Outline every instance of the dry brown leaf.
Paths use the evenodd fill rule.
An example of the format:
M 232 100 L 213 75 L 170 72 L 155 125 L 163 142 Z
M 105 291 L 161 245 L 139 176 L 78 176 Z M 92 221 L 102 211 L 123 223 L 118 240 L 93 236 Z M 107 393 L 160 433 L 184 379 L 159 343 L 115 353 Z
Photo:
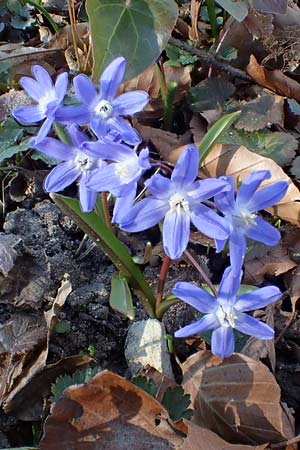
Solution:
M 44 321 L 36 316 L 30 315 L 22 316 L 14 315 L 10 321 L 2 326 L 3 339 L 0 357 L 2 361 L 1 368 L 0 403 L 8 404 L 29 382 L 31 379 L 45 367 L 48 354 L 50 336 L 56 323 L 59 311 L 63 305 L 72 288 L 68 279 L 64 279 L 54 301 L 51 310 L 45 313 Z
M 184 421 L 188 427 L 188 434 L 182 446 L 179 447 L 178 450 L 182 449 L 183 450 L 263 450 L 267 448 L 268 444 L 263 445 L 259 446 L 254 446 L 235 444 L 231 444 L 225 441 L 213 432 L 209 430 L 199 426 L 192 422 Z
M 286 274 L 285 279 L 285 283 L 290 295 L 292 305 L 292 309 L 293 315 L 296 310 L 297 305 L 300 297 L 300 266 L 298 266 L 295 270 L 291 272 Z
M 78 450 L 121 450 L 125 449 L 138 450 L 147 450 L 153 448 L 163 450 L 173 448 L 181 444 L 182 440 L 172 427 L 177 427 L 169 418 L 168 414 L 161 404 L 145 392 L 121 377 L 108 371 L 104 371 L 95 376 L 90 382 L 84 385 L 74 386 L 65 390 L 63 396 L 52 408 L 51 414 L 46 421 L 45 428 L 45 434 L 40 445 L 40 450 L 57 450 L 58 438 L 60 448 Z
M 250 151 L 244 146 L 217 144 L 208 155 L 199 173 L 200 176 L 205 178 L 209 177 L 232 176 L 236 184 L 243 181 L 248 175 L 257 170 L 268 170 L 272 173 L 272 178 L 262 183 L 261 188 L 278 181 L 288 181 L 289 187 L 286 194 L 275 207 L 266 210 L 280 217 L 285 220 L 297 225 L 300 225 L 300 193 L 298 189 L 277 163 L 275 163 L 272 159 L 264 157 Z M 174 165 L 183 150 L 182 146 L 169 152 L 161 146 L 160 151 L 161 157 Z
M 275 443 L 281 442 L 294 437 L 294 429 L 291 425 L 290 419 L 280 405 L 280 389 L 274 377 L 266 366 L 241 354 L 236 354 L 224 360 L 212 355 L 208 352 L 199 352 L 192 356 L 182 365 L 183 375 L 183 385 L 185 392 L 191 395 L 192 404 L 194 404 L 195 414 L 193 420 L 196 424 L 209 429 L 228 441 L 254 445 L 262 444 L 266 442 Z
M 300 101 L 300 84 L 296 81 L 290 78 L 285 75 L 279 70 L 275 70 L 271 71 L 266 69 L 258 63 L 254 55 L 250 55 L 250 61 L 245 71 L 259 84 L 266 87 L 279 94 L 285 96 L 289 98 L 293 98 Z
M 296 263 L 290 259 L 286 246 L 281 242 L 276 246 L 271 248 L 261 257 L 257 256 L 250 260 L 246 258 L 244 266 L 245 266 L 244 283 L 252 285 L 253 284 L 258 285 L 264 282 L 264 275 L 278 276 L 287 272 L 296 267 Z

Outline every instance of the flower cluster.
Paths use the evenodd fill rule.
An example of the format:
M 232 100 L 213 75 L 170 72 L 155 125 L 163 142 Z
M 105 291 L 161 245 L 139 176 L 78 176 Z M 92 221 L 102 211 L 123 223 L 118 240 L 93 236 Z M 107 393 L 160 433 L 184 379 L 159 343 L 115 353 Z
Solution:
M 135 202 L 138 180 L 151 166 L 148 149 L 144 148 L 137 152 L 135 147 L 141 143 L 141 137 L 125 118 L 142 110 L 149 100 L 148 94 L 140 90 L 117 95 L 126 67 L 126 60 L 120 56 L 105 69 L 99 81 L 99 91 L 86 75 L 80 74 L 73 79 L 73 86 L 78 103 L 67 107 L 64 102 L 68 86 L 68 73 L 59 74 L 54 85 L 48 73 L 40 65 L 32 68 L 33 78 L 23 77 L 19 83 L 36 103 L 18 108 L 12 113 L 16 120 L 25 125 L 37 124 L 43 121 L 37 136 L 31 139 L 32 147 L 61 162 L 48 175 L 44 184 L 47 192 L 58 192 L 77 181 L 79 185 L 79 200 L 83 212 L 93 211 L 98 192 L 110 192 L 115 198 L 113 220 L 123 231 L 138 232 L 161 223 L 163 245 L 166 255 L 172 260 L 181 258 L 189 242 L 191 224 L 205 235 L 215 240 L 217 253 L 222 251 L 228 241 L 231 265 L 225 270 L 216 298 L 204 290 L 185 282 L 177 283 L 173 291 L 175 295 L 204 314 L 203 318 L 175 332 L 175 337 L 185 337 L 212 329 L 212 352 L 222 357 L 230 356 L 234 350 L 234 338 L 233 329 L 263 339 L 272 339 L 273 329 L 244 313 L 267 305 L 277 300 L 281 294 L 278 288 L 271 286 L 258 289 L 243 295 L 238 295 L 242 274 L 242 267 L 246 251 L 246 237 L 270 245 L 276 245 L 281 237 L 279 231 L 259 216 L 257 212 L 278 203 L 285 194 L 289 185 L 285 182 L 277 182 L 258 190 L 261 184 L 272 176 L 268 170 L 257 171 L 249 175 L 240 186 L 236 195 L 233 177 L 198 180 L 199 156 L 198 149 L 192 145 L 187 146 L 178 159 L 170 178 L 160 173 L 153 174 L 145 183 L 146 194 L 142 200 Z M 68 143 L 47 136 L 55 122 L 64 126 L 70 138 Z

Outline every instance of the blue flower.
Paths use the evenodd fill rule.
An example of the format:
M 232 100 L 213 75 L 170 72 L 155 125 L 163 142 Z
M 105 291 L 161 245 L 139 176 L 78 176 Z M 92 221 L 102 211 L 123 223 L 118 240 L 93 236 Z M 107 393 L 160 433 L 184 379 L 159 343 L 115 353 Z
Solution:
M 67 90 L 68 82 L 68 75 L 66 71 L 57 77 L 55 84 L 53 84 L 52 80 L 47 71 L 42 67 L 38 65 L 32 66 L 32 73 L 35 79 L 28 77 L 22 77 L 20 83 L 23 88 L 31 98 L 37 102 L 36 104 L 16 108 L 12 113 L 14 118 L 21 123 L 25 125 L 32 125 L 46 119 L 43 124 L 35 140 L 36 143 L 40 142 L 47 135 L 51 128 L 53 123 L 56 119 L 58 109 L 61 107 Z
M 190 234 L 190 223 L 192 222 L 196 228 L 209 237 L 226 239 L 229 232 L 225 221 L 211 209 L 200 203 L 212 197 L 217 193 L 229 189 L 228 182 L 221 180 L 211 179 L 195 181 L 198 173 L 199 155 L 197 148 L 189 145 L 180 156 L 172 173 L 171 180 L 158 174 L 154 175 L 145 184 L 151 196 L 145 198 L 132 207 L 128 214 L 120 223 L 120 228 L 126 231 L 135 232 L 147 229 L 157 224 L 164 218 L 163 225 L 163 243 L 166 254 L 172 259 L 179 259 L 187 246 Z
M 281 296 L 280 290 L 274 286 L 269 286 L 254 290 L 242 295 L 238 295 L 242 273 L 235 275 L 229 266 L 224 273 L 219 287 L 217 299 L 204 290 L 186 282 L 180 282 L 176 284 L 172 292 L 176 296 L 196 309 L 200 312 L 205 314 L 201 319 L 175 332 L 175 337 L 181 338 L 199 334 L 212 329 L 211 350 L 213 354 L 223 358 L 231 356 L 234 351 L 234 335 L 233 328 L 242 333 L 261 339 L 272 339 L 275 333 L 271 327 L 248 315 L 244 312 L 252 311 L 266 306 L 278 300 Z
M 136 193 L 137 181 L 146 170 L 152 168 L 149 159 L 149 149 L 142 149 L 138 156 L 136 152 L 131 148 L 125 145 L 120 144 L 110 145 L 105 145 L 100 141 L 95 142 L 86 142 L 82 147 L 87 155 L 94 157 L 112 161 L 102 170 L 100 178 L 96 173 L 92 173 L 89 178 L 87 185 L 90 189 L 99 192 L 107 191 L 117 197 L 124 197 L 133 192 Z
M 97 193 L 88 187 L 88 177 L 94 174 L 101 179 L 102 170 L 106 168 L 106 163 L 100 158 L 94 158 L 87 155 L 83 150 L 83 143 L 88 140 L 84 133 L 80 132 L 76 126 L 72 125 L 68 129 L 73 145 L 68 145 L 56 139 L 46 137 L 42 142 L 34 143 L 33 147 L 51 157 L 63 161 L 51 171 L 45 180 L 44 185 L 47 192 L 55 193 L 63 190 L 77 180 L 79 180 L 79 196 L 81 208 L 83 212 L 89 212 L 93 210 L 97 197 Z M 118 147 L 118 144 L 110 144 L 110 148 Z M 107 146 L 108 144 L 101 145 Z
M 267 170 L 262 170 L 251 173 L 243 182 L 238 191 L 235 200 L 234 193 L 234 182 L 232 177 L 221 177 L 230 184 L 231 188 L 229 191 L 221 193 L 215 196 L 214 200 L 217 207 L 224 215 L 224 217 L 230 227 L 229 243 L 230 261 L 233 271 L 237 274 L 240 272 L 243 262 L 246 250 L 246 241 L 245 237 L 264 243 L 265 245 L 272 246 L 276 245 L 280 239 L 280 232 L 275 228 L 255 213 L 258 211 L 270 207 L 278 203 L 285 194 L 288 188 L 288 183 L 283 181 L 274 183 L 256 192 L 261 183 L 265 180 L 270 178 L 272 174 Z M 217 238 L 215 240 L 218 253 L 222 251 L 225 245 L 227 239 Z
M 123 119 L 119 116 L 129 116 L 142 110 L 149 100 L 148 94 L 143 91 L 138 91 L 128 92 L 116 97 L 118 91 L 125 72 L 126 64 L 125 58 L 119 57 L 112 62 L 104 71 L 100 79 L 100 92 L 98 93 L 96 88 L 93 83 L 86 75 L 80 74 L 74 78 L 74 87 L 76 95 L 82 105 L 77 107 L 66 107 L 61 112 L 59 117 L 61 121 L 68 120 L 74 113 L 74 121 L 79 124 L 88 123 L 91 129 L 99 139 L 103 137 L 111 130 L 117 131 L 121 136 L 123 141 L 131 145 L 136 145 L 140 143 L 141 139 L 135 130 Z

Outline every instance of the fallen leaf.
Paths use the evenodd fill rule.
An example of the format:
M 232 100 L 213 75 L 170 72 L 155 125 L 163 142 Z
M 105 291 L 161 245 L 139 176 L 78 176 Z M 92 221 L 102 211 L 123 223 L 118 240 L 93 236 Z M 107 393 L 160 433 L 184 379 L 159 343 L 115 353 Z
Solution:
M 284 102 L 284 98 L 280 96 L 275 96 L 262 92 L 257 98 L 246 103 L 242 108 L 240 116 L 234 126 L 239 129 L 243 129 L 247 131 L 251 131 L 260 130 L 271 124 L 277 124 L 284 125 L 284 114 L 283 110 Z
M 266 87 L 279 94 L 285 96 L 289 98 L 293 98 L 300 101 L 300 84 L 296 81 L 290 78 L 285 75 L 279 70 L 275 70 L 271 71 L 266 69 L 258 63 L 254 55 L 251 55 L 249 64 L 246 68 L 246 72 L 259 84 Z
M 253 6 L 254 8 L 267 13 L 278 14 L 285 14 L 287 11 L 288 4 L 288 0 L 253 0 Z
M 187 437 L 182 445 L 177 449 L 188 450 L 263 450 L 267 448 L 268 444 L 263 445 L 259 446 L 254 446 L 235 444 L 231 444 L 225 441 L 216 434 L 209 430 L 205 428 L 199 426 L 192 422 L 184 421 L 188 428 L 188 433 Z
M 122 450 L 126 448 L 134 450 L 145 450 L 158 448 L 163 450 L 173 448 L 182 443 L 182 438 L 174 431 L 176 424 L 171 421 L 166 411 L 159 402 L 149 395 L 123 378 L 108 371 L 104 371 L 97 375 L 87 384 L 71 387 L 65 390 L 61 399 L 51 408 L 51 414 L 47 419 L 45 425 L 45 433 L 40 444 L 40 450 L 57 450 L 58 438 L 60 448 L 79 450 Z
M 14 235 L 10 234 L 0 233 L 0 270 L 6 278 L 9 272 L 13 268 L 15 258 L 17 257 L 17 253 L 14 248 L 22 239 Z
M 183 386 L 186 393 L 190 394 L 195 413 L 193 421 L 197 424 L 209 429 L 228 441 L 250 444 L 278 443 L 294 437 L 294 429 L 291 425 L 290 419 L 280 405 L 280 389 L 274 377 L 266 366 L 241 354 L 236 354 L 224 360 L 212 355 L 208 352 L 198 352 L 186 360 L 181 367 L 183 372 Z

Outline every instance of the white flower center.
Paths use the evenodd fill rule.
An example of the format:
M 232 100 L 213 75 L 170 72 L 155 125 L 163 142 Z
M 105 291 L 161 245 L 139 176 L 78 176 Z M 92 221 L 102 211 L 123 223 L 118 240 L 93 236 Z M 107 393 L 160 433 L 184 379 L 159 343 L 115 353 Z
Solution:
M 97 113 L 95 114 L 101 117 L 101 119 L 106 119 L 110 117 L 112 113 L 113 109 L 113 107 L 109 101 L 105 100 L 100 100 L 96 105 L 94 108 L 94 112 Z
M 233 220 L 236 226 L 239 227 L 248 228 L 251 226 L 255 226 L 256 224 L 255 220 L 257 216 L 254 213 L 250 213 L 247 209 L 243 209 L 239 208 L 239 209 L 233 212 Z
M 42 113 L 46 114 L 47 110 L 48 104 L 53 101 L 57 101 L 57 97 L 55 91 L 53 90 L 48 92 L 42 97 L 41 97 L 38 104 L 40 109 Z
M 90 170 L 93 167 L 95 159 L 93 158 L 88 157 L 88 156 L 81 153 L 79 153 L 76 157 L 74 163 L 75 161 L 76 168 L 82 171 Z
M 220 306 L 216 312 L 217 313 L 215 313 L 219 321 L 221 326 L 235 328 L 235 319 L 237 318 L 235 310 L 233 306 L 229 305 L 220 305 Z
M 173 195 L 169 198 L 170 209 L 173 210 L 175 209 L 178 214 L 183 207 L 184 211 L 189 212 L 189 203 L 182 194 L 178 193 L 177 193 Z

